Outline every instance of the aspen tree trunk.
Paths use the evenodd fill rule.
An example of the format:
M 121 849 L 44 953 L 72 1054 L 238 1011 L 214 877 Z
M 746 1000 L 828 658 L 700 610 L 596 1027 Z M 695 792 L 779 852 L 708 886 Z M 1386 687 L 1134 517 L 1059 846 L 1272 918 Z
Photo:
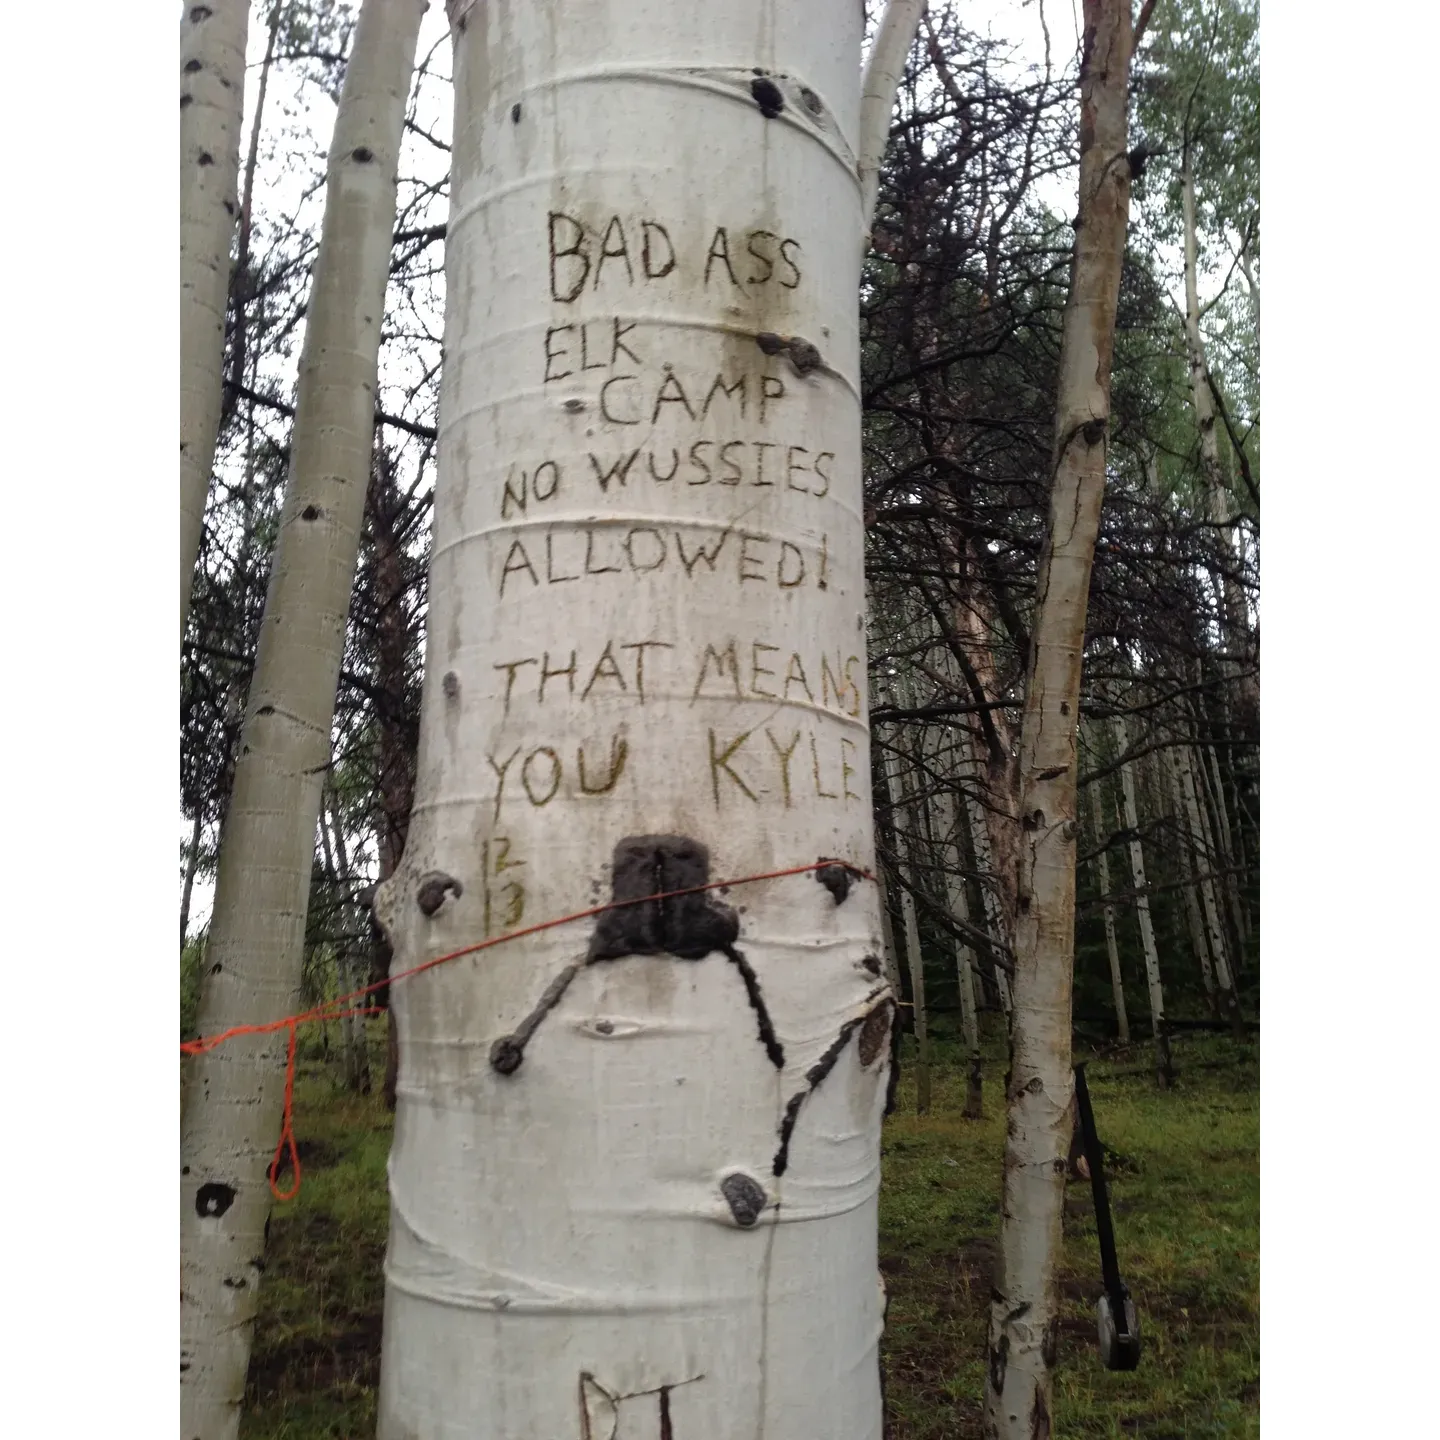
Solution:
M 248 360 L 248 311 L 251 294 L 249 272 L 253 214 L 254 187 L 268 86 L 281 19 L 281 8 L 278 4 L 273 7 L 267 20 L 266 47 L 259 71 L 253 118 L 244 170 L 231 298 L 234 314 L 230 369 L 233 382 L 244 383 Z M 222 386 L 221 418 L 228 417 L 234 398 L 234 390 L 227 396 Z
M 890 120 L 898 87 L 913 40 L 926 7 L 926 0 L 889 0 L 880 22 L 866 67 L 862 88 L 858 173 L 861 185 L 862 210 L 866 223 L 865 249 L 869 247 L 869 232 L 878 196 L 880 170 L 889 136 Z
M 366 505 L 374 549 L 373 594 L 377 628 L 375 664 L 381 702 L 377 714 L 378 800 L 376 823 L 379 883 L 393 875 L 404 850 L 414 795 L 414 744 L 406 729 L 408 669 L 412 640 L 407 602 L 408 578 L 400 526 L 405 514 L 390 460 L 383 448 L 377 448 Z M 388 1008 L 388 991 L 383 1001 L 386 1006 L 386 1059 L 382 1093 L 387 1109 L 395 1108 L 398 1073 L 398 1038 L 394 1014 Z M 389 943 L 377 930 L 377 950 L 370 979 L 377 982 L 389 974 L 392 957 Z
M 1130 837 L 1128 844 L 1137 919 L 1140 931 L 1147 980 L 1155 1054 L 1157 1085 L 1167 1089 L 1173 1078 L 1173 1067 L 1164 1015 L 1164 1000 L 1157 949 L 1151 917 L 1132 765 L 1126 761 L 1120 766 L 1124 823 Z M 1128 733 L 1123 716 L 1115 715 L 1113 725 L 1119 754 L 1124 755 L 1128 749 Z
M 1201 464 L 1212 521 L 1223 527 L 1235 562 L 1241 557 L 1232 521 L 1230 493 L 1222 472 L 1216 430 L 1216 413 L 1200 322 L 1198 290 L 1194 179 L 1187 145 L 1182 160 L 1181 178 L 1186 302 L 1186 333 L 1193 406 L 1199 431 Z M 1252 648 L 1245 598 L 1241 586 L 1224 573 L 1217 577 L 1227 642 L 1236 658 L 1226 668 L 1236 675 L 1242 705 L 1252 713 L 1258 706 L 1258 680 L 1248 672 Z
M 1182 889 L 1191 947 L 1200 969 L 1210 1012 L 1218 1019 L 1220 1012 L 1218 994 L 1198 895 L 1198 846 L 1190 827 L 1189 818 L 1174 757 L 1167 751 L 1165 755 L 1165 768 L 1170 784 L 1171 799 L 1182 836 L 1181 857 L 1182 869 L 1185 879 Z
M 359 961 L 359 938 L 366 930 L 365 921 L 354 898 L 352 877 L 339 807 L 332 792 L 330 806 L 322 806 L 321 835 L 325 834 L 326 818 L 323 809 L 328 808 L 336 875 L 344 900 L 342 908 L 343 922 L 342 938 L 337 947 L 340 993 L 347 994 L 364 987 L 368 977 Z M 340 1019 L 344 1065 L 344 1080 L 347 1088 L 360 1093 L 369 1093 L 371 1085 L 368 1042 L 364 1015 L 356 1013 Z
M 1070 288 L 1063 324 L 1050 513 L 1039 569 L 1019 757 L 1020 856 L 1016 890 L 1013 1003 L 999 1264 L 991 1310 L 984 1429 L 995 1440 L 1039 1440 L 1052 1434 L 1052 1374 L 1058 1337 L 1057 1269 L 1060 1257 L 1066 1161 L 1073 1134 L 1072 1013 L 1079 699 L 1088 591 L 1105 484 L 1112 347 L 1130 195 L 1126 108 L 1132 37 L 1129 0 L 1085 0 L 1081 77 L 1079 210 Z
M 890 885 L 886 877 L 885 867 L 881 866 L 876 872 L 880 895 L 880 906 L 883 952 L 882 959 L 885 978 L 894 995 L 898 997 L 902 992 L 899 952 L 890 909 Z
M 1121 1044 L 1129 1045 L 1130 1034 L 1117 939 L 1114 906 L 1105 898 L 1102 908 L 1108 958 L 1116 1016 L 1117 1036 Z M 1097 850 L 1097 863 L 1100 891 L 1103 898 L 1110 895 L 1110 877 L 1107 846 L 1110 837 L 1104 832 L 1103 795 L 1097 788 L 1091 812 L 1092 834 Z
M 376 900 L 402 969 L 483 938 L 622 898 L 645 902 L 445 964 L 391 990 L 400 1038 L 379 1424 L 380 1440 L 527 1440 L 655 1434 L 723 1440 L 878 1440 L 881 1291 L 876 1270 L 878 1143 L 893 1000 L 881 973 L 877 888 L 793 875 L 682 902 L 644 901 L 657 891 L 836 858 L 874 871 L 865 693 L 857 299 L 863 217 L 857 169 L 862 7 L 850 0 L 543 0 L 507 5 L 452 2 L 456 109 L 447 256 L 446 348 L 416 801 L 403 861 Z
M 1213 830 L 1217 852 L 1223 871 L 1221 881 L 1234 948 L 1236 979 L 1249 936 L 1248 920 L 1240 896 L 1240 874 L 1243 864 L 1238 835 L 1232 824 L 1219 758 L 1213 744 L 1206 742 L 1199 746 L 1199 768 L 1204 778 L 1214 816 Z
M 1215 975 L 1221 1008 L 1239 1035 L 1241 1028 L 1241 1017 L 1228 958 L 1225 936 L 1216 899 L 1213 876 L 1214 854 L 1208 842 L 1188 746 L 1180 746 L 1176 752 L 1176 762 L 1190 829 L 1202 849 L 1196 860 L 1199 871 L 1199 889 L 1206 932 L 1215 968 Z
M 180 635 L 184 635 L 221 410 L 225 315 L 230 275 L 230 244 L 237 216 L 236 201 L 249 0 L 211 0 L 206 4 L 185 5 L 181 24 L 180 165 L 181 215 L 180 276 Z
M 183 953 L 187 937 L 194 882 L 198 867 L 203 825 L 201 810 L 197 805 L 197 812 L 193 822 L 191 839 L 186 853 L 186 864 L 183 883 L 180 916 L 180 948 Z
M 892 830 L 900 885 L 900 896 L 905 948 L 911 985 L 913 1026 L 916 1043 L 917 1114 L 927 1114 L 931 1101 L 931 1077 L 924 975 L 916 906 L 911 887 L 919 883 L 910 839 L 905 827 L 914 822 L 913 806 L 905 802 L 904 765 L 893 749 L 886 758 L 885 765 L 891 801 Z
M 1003 903 L 994 883 L 994 864 L 990 847 L 990 834 L 983 805 L 976 797 L 967 793 L 964 802 L 978 871 L 985 877 L 981 885 L 982 900 L 985 912 L 986 928 L 997 944 L 995 953 L 1009 952 L 1011 933 Z M 1007 971 L 997 961 L 992 970 L 1001 1009 L 1007 1017 L 1012 1013 L 1012 1000 Z
M 967 1098 L 963 1112 L 966 1118 L 980 1119 L 983 1115 L 983 1074 L 975 990 L 976 962 L 973 947 L 956 937 L 954 944 L 962 1018 L 962 1032 L 968 1060 Z M 956 837 L 961 821 L 953 792 L 946 792 L 940 799 L 940 824 L 943 841 L 935 847 L 945 867 L 948 909 L 968 925 L 970 918 L 965 881 L 961 872 L 964 866 L 962 849 Z
M 377 360 L 395 209 L 398 154 L 423 0 L 367 0 L 360 13 L 332 140 L 323 228 L 300 367 L 291 466 L 229 811 L 226 818 L 198 1023 L 201 1035 L 280 1017 L 293 1010 L 298 995 L 312 859 L 372 447 Z M 266 1175 L 280 1125 L 287 1036 L 283 1033 L 237 1039 L 185 1062 L 181 1147 L 182 1420 L 185 1440 L 228 1440 L 237 1432 L 263 1257 L 263 1232 L 271 1201 Z

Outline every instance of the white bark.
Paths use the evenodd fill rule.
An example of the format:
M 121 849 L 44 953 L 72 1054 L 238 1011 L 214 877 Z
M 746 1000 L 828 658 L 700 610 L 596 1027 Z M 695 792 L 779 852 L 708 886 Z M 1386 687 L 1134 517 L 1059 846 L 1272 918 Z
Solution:
M 1181 861 L 1185 879 L 1182 890 L 1192 951 L 1200 969 L 1209 1007 L 1213 1015 L 1219 1015 L 1218 995 L 1198 894 L 1197 843 L 1191 829 L 1177 765 L 1173 756 L 1166 751 L 1164 765 L 1169 781 L 1172 801 L 1183 839 Z
M 851 0 L 737 0 L 722 6 L 655 0 L 541 0 L 514 5 L 452 4 L 456 93 L 441 429 L 416 801 L 403 860 L 376 903 L 401 968 L 521 925 L 572 914 L 614 895 L 616 845 L 636 836 L 638 895 L 690 869 L 722 880 L 834 857 L 874 870 L 865 698 L 857 305 L 861 204 L 856 172 L 861 8 Z M 806 874 L 737 888 L 708 902 L 646 906 L 513 941 L 393 987 L 400 1046 L 379 1425 L 381 1440 L 650 1435 L 878 1440 L 881 1292 L 875 1271 L 879 1133 L 892 1005 L 880 969 L 877 888 L 858 882 L 842 900 Z M 716 946 L 724 903 L 739 923 L 733 958 Z
M 993 883 L 994 865 L 991 853 L 989 832 L 982 803 L 968 791 L 964 799 L 967 820 L 971 828 L 972 846 L 975 852 L 977 869 L 983 877 L 981 888 L 987 931 L 998 944 L 996 950 L 1008 953 L 1010 930 L 1007 924 L 1003 905 Z M 1007 972 L 997 963 L 994 967 L 994 979 L 1001 1008 L 1008 1017 L 1013 1006 Z
M 1243 553 L 1232 519 L 1232 498 L 1221 469 L 1216 428 L 1216 409 L 1210 388 L 1209 371 L 1200 324 L 1198 289 L 1194 178 L 1187 151 L 1182 162 L 1181 180 L 1186 303 L 1185 322 L 1193 407 L 1199 432 L 1201 466 L 1212 521 L 1224 527 L 1232 554 L 1238 559 Z M 1216 576 L 1226 638 L 1236 658 L 1230 663 L 1244 704 L 1252 708 L 1258 704 L 1258 682 L 1254 674 L 1246 674 L 1252 647 L 1246 603 L 1242 588 L 1226 574 Z
M 980 1118 L 982 1113 L 983 1079 L 975 986 L 977 963 L 973 945 L 956 937 L 954 947 L 962 1020 L 962 1031 L 969 1070 L 965 1113 L 968 1118 Z M 958 825 L 962 823 L 952 790 L 941 795 L 938 807 L 942 842 L 935 846 L 945 869 L 948 908 L 952 914 L 967 925 L 971 923 L 963 869 L 962 849 L 956 837 Z
M 208 0 L 207 4 L 185 5 L 181 28 L 180 165 L 181 214 L 180 273 L 180 529 L 180 633 L 184 636 L 221 409 L 224 330 L 230 266 L 230 244 L 237 218 L 236 188 L 238 173 L 249 0 Z
M 371 454 L 377 360 L 395 209 L 398 154 L 423 0 L 367 0 L 359 17 L 332 141 L 323 228 L 302 355 L 290 470 L 230 807 L 225 822 L 198 1024 L 202 1035 L 291 1013 L 298 995 L 312 858 Z M 286 1035 L 243 1037 L 186 1062 L 182 1103 L 182 1418 L 186 1440 L 228 1440 L 236 1434 L 250 1346 L 270 1196 L 266 1176 L 281 1117 Z
M 1210 801 L 1214 812 L 1213 830 L 1217 855 L 1224 873 L 1221 882 L 1233 927 L 1235 942 L 1243 948 L 1249 940 L 1248 918 L 1240 894 L 1240 858 L 1225 792 L 1224 779 L 1215 748 L 1211 743 L 1200 746 L 1200 769 L 1207 782 Z
M 1196 862 L 1199 870 L 1198 883 L 1206 933 L 1215 967 L 1215 974 L 1222 1010 L 1231 1021 L 1239 1022 L 1239 1012 L 1224 930 L 1217 902 L 1213 877 L 1214 853 L 1209 843 L 1189 747 L 1180 745 L 1174 753 L 1190 830 L 1202 847 Z
M 889 0 L 881 19 L 865 69 L 862 85 L 858 171 L 861 183 L 865 249 L 869 248 L 870 232 L 878 195 L 880 169 L 888 142 L 892 114 L 897 90 L 909 52 L 925 8 L 926 0 Z
M 197 804 L 197 812 L 194 818 L 191 837 L 186 853 L 180 915 L 180 950 L 184 951 L 187 937 L 194 881 L 198 868 L 200 848 L 203 828 L 202 812 Z
M 1133 886 L 1136 892 L 1135 905 L 1141 936 L 1156 1057 L 1157 1080 L 1164 1086 L 1170 1082 L 1172 1067 L 1164 1019 L 1164 1001 L 1158 955 L 1150 912 L 1142 842 L 1139 833 L 1139 823 L 1132 764 L 1126 762 L 1120 766 L 1125 827 L 1130 833 L 1128 845 Z M 1125 755 L 1129 745 L 1127 728 L 1123 716 L 1116 715 L 1112 721 L 1118 754 Z
M 928 1023 L 922 953 L 919 936 L 917 910 L 911 887 L 919 883 L 908 830 L 914 825 L 914 807 L 905 801 L 905 766 L 893 749 L 884 759 L 892 804 L 892 823 L 898 873 L 905 948 L 911 985 L 913 1026 L 916 1043 L 917 1114 L 926 1114 L 930 1108 L 931 1080 Z
M 1129 1044 L 1130 1034 L 1117 939 L 1114 907 L 1107 898 L 1102 905 L 1104 927 L 1119 1041 L 1123 1044 Z M 1104 823 L 1103 793 L 1097 787 L 1091 809 L 1092 835 L 1098 851 L 1097 864 L 1101 897 L 1108 897 L 1110 893 L 1110 876 L 1107 846 L 1109 839 Z
M 1076 866 L 1078 722 L 1088 594 L 1106 477 L 1112 352 L 1130 195 L 1126 104 L 1131 52 L 1130 0 L 1085 0 L 1079 112 L 1080 173 L 1074 256 L 1063 322 L 1048 523 L 1039 561 L 1017 774 L 1018 816 L 1013 1001 L 999 1254 L 990 1318 L 984 1429 L 993 1440 L 1031 1440 L 1051 1434 L 1065 1172 L 1073 1133 L 1072 1006 Z
M 360 936 L 366 932 L 368 922 L 355 897 L 340 808 L 332 792 L 328 807 L 322 803 L 321 836 L 326 837 L 327 811 L 333 869 L 343 900 L 341 907 L 341 938 L 336 948 L 339 994 L 349 994 L 364 987 L 367 978 L 366 967 L 360 963 Z M 362 1003 L 340 1019 L 345 1083 L 351 1089 L 368 1094 L 370 1087 L 368 1041 Z

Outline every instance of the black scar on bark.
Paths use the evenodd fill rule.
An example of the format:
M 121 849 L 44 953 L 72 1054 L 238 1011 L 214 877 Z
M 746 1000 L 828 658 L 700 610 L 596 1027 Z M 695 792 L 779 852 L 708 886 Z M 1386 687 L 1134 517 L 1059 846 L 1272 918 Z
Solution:
M 556 1006 L 581 968 L 580 964 L 571 964 L 563 969 L 549 985 L 535 1008 L 514 1033 L 500 1038 L 491 1046 L 490 1063 L 500 1074 L 513 1074 L 521 1065 L 526 1044 L 548 1012 Z
M 231 1186 L 218 1181 L 202 1184 L 198 1189 L 195 1201 L 195 1208 L 198 1215 L 203 1218 L 217 1218 L 223 1215 L 232 1205 L 236 1197 L 236 1190 Z
M 772 1164 L 772 1174 L 778 1178 L 783 1175 L 788 1167 L 788 1149 L 803 1102 L 823 1081 L 830 1073 L 853 1033 L 870 1022 L 877 1011 L 887 1009 L 891 1003 L 888 997 L 878 1005 L 844 1023 L 831 1044 L 806 1073 L 804 1089 L 796 1092 L 787 1104 L 779 1129 L 779 1145 Z M 866 999 L 876 998 L 874 993 Z
M 680 960 L 697 961 L 718 950 L 739 972 L 756 1019 L 759 1038 L 775 1068 L 783 1068 L 784 1054 L 763 998 L 757 975 L 734 943 L 740 932 L 737 912 L 697 888 L 709 884 L 710 853 L 702 843 L 680 835 L 647 835 L 623 838 L 615 847 L 612 862 L 612 903 L 618 907 L 600 915 L 584 961 L 567 967 L 549 986 L 534 1010 L 514 1033 L 496 1040 L 489 1055 L 493 1069 L 510 1075 L 520 1068 L 526 1047 L 545 1015 L 557 1004 L 581 967 L 634 955 L 668 955 Z
M 750 91 L 764 117 L 773 118 L 779 115 L 784 107 L 784 97 L 778 86 L 771 80 L 763 76 L 751 81 Z
M 847 898 L 853 883 L 853 878 L 850 867 L 838 860 L 833 860 L 828 857 L 820 857 L 820 867 L 813 872 L 817 881 L 829 891 L 838 907 Z
M 721 1183 L 720 1188 L 737 1224 L 743 1228 L 754 1227 L 768 1200 L 764 1189 L 752 1176 L 739 1172 L 728 1175 Z
M 416 904 L 427 917 L 431 917 L 439 910 L 445 899 L 447 893 L 453 893 L 458 899 L 463 893 L 463 886 L 457 879 L 443 872 L 431 871 L 421 877 L 416 897 Z
M 1002 1394 L 1007 1364 L 1009 1343 L 1008 1336 L 1002 1334 L 996 1344 L 991 1347 L 989 1358 L 989 1379 L 992 1390 L 997 1395 Z
M 894 1113 L 897 1107 L 900 1066 L 901 1031 L 898 1023 L 893 1023 L 890 1027 L 890 1061 L 883 1115 L 888 1116 Z
M 1049 1412 L 1041 1389 L 1037 1383 L 1034 1390 L 1030 1420 L 1031 1430 L 1031 1440 L 1050 1440 L 1052 1429 Z
M 669 892 L 696 889 L 709 883 L 709 849 L 687 836 L 647 835 L 622 839 L 615 847 L 612 864 L 612 901 L 620 907 L 600 915 L 587 955 L 589 963 L 635 954 L 670 954 L 680 959 L 699 960 L 716 950 L 724 952 L 732 948 L 740 932 L 737 913 L 705 892 L 677 895 Z

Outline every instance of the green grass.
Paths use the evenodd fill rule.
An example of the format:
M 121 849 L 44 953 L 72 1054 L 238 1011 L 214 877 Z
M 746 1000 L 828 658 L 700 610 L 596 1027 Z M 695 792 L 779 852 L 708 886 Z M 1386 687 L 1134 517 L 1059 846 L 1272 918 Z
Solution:
M 1259 1436 L 1258 1273 L 1258 1065 L 1254 1048 L 1219 1037 L 1177 1039 L 1178 1086 L 1166 1094 L 1154 1090 L 1144 1046 L 1091 1063 L 1088 1074 L 1098 1129 L 1121 1160 L 1107 1169 L 1122 1269 L 1139 1309 L 1143 1354 L 1135 1373 L 1106 1373 L 1097 1358 L 1094 1307 L 1100 1291 L 1098 1251 L 1088 1185 L 1072 1183 L 1067 1194 L 1060 1350 L 1056 1384 L 1056 1437 L 1142 1437 L 1147 1440 Z M 305 1182 L 298 1199 L 275 1208 L 241 1440 L 367 1440 L 374 1432 L 383 1288 L 381 1273 L 387 1218 L 383 1176 L 391 1123 L 378 1098 L 346 1096 L 331 1070 L 315 1059 L 302 1062 L 295 1100 Z M 931 1114 L 914 1115 L 913 1071 L 901 1078 L 898 1112 L 885 1123 L 880 1248 L 890 1299 L 884 1348 L 889 1440 L 979 1440 L 984 1344 L 999 1211 L 1003 1063 L 997 1045 L 987 1058 L 984 1120 L 961 1119 L 965 1082 L 955 1054 L 940 1046 Z

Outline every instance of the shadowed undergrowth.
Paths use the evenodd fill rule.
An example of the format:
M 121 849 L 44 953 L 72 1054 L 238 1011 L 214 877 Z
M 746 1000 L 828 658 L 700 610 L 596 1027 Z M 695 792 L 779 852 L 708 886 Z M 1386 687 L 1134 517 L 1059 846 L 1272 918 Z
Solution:
M 1259 1436 L 1258 1271 L 1258 1065 L 1255 1049 L 1221 1037 L 1178 1040 L 1179 1084 L 1166 1095 L 1154 1090 L 1143 1045 L 1091 1063 L 1089 1076 L 1098 1129 L 1118 1158 L 1108 1172 L 1122 1269 L 1139 1308 L 1143 1351 L 1138 1371 L 1108 1374 L 1097 1359 L 1094 1307 L 1102 1286 L 1089 1186 L 1072 1182 L 1067 1196 L 1056 1436 L 1190 1440 Z M 378 1098 L 345 1095 L 334 1070 L 315 1057 L 302 1062 L 295 1103 L 304 1182 L 298 1199 L 275 1207 L 241 1440 L 368 1440 L 374 1433 L 383 1292 L 381 1271 L 387 1220 L 384 1172 L 391 1122 Z M 997 1232 L 1003 1133 L 1003 1060 L 997 1038 L 987 1055 L 984 1120 L 963 1120 L 964 1076 L 956 1053 L 939 1044 L 931 1113 L 916 1117 L 912 1071 L 901 1078 L 899 1109 L 885 1127 L 880 1252 L 890 1299 L 884 1350 L 889 1440 L 979 1440 L 985 1330 Z M 383 1065 L 383 1028 L 375 1027 L 376 1065 Z

